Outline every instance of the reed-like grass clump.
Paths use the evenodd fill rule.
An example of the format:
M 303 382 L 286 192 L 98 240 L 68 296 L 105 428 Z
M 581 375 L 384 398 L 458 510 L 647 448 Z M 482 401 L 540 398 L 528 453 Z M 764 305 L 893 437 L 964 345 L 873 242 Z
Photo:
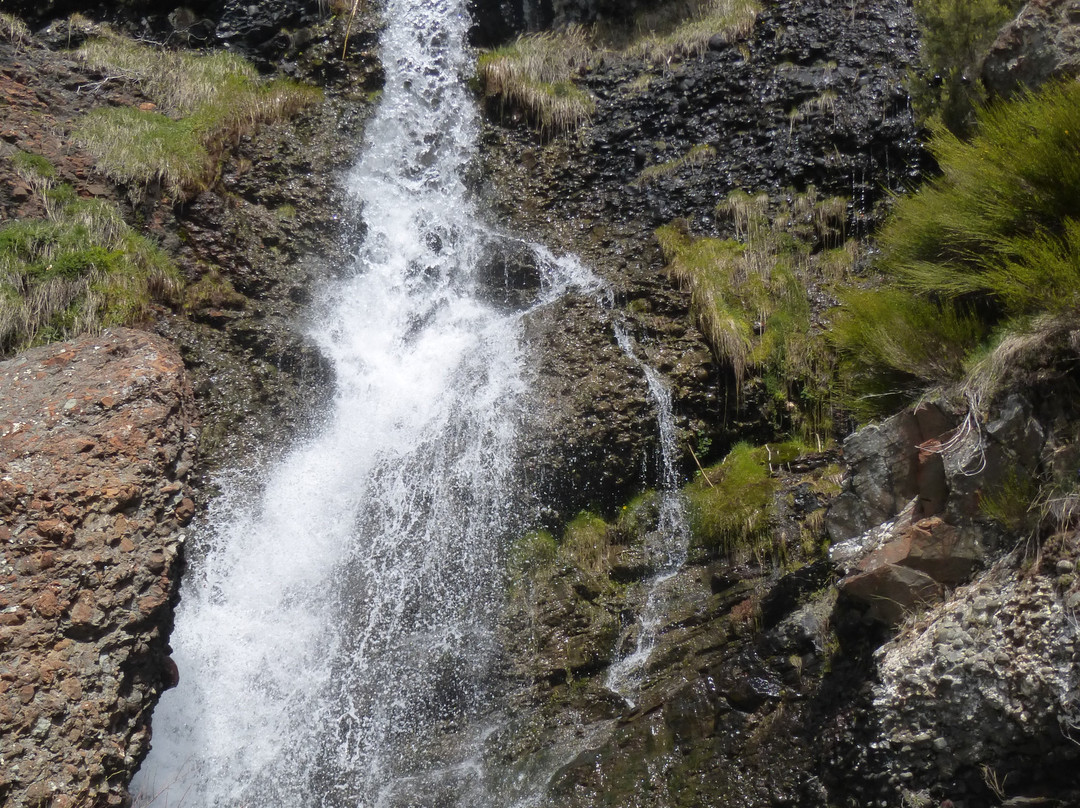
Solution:
M 693 146 L 684 154 L 674 159 L 646 167 L 639 175 L 634 184 L 641 186 L 649 184 L 659 178 L 676 174 L 687 168 L 696 171 L 716 157 L 716 151 L 713 146 L 706 144 L 698 144 Z
M 762 6 L 757 0 L 700 0 L 694 3 L 690 16 L 671 25 L 661 26 L 655 31 L 650 31 L 636 40 L 627 50 L 630 55 L 655 63 L 667 63 L 674 59 L 698 56 L 706 51 L 712 42 L 732 43 L 750 34 Z
M 251 64 L 235 54 L 220 52 L 205 54 L 166 50 L 136 43 L 113 34 L 86 43 L 77 53 L 85 62 L 105 74 L 136 82 L 157 104 L 161 111 L 111 107 L 94 110 L 76 123 L 75 136 L 96 159 L 104 172 L 118 182 L 144 187 L 158 182 L 169 193 L 181 199 L 210 185 L 224 149 L 260 124 L 285 119 L 321 98 L 319 90 L 283 78 L 264 83 Z
M 832 285 L 842 279 L 853 257 L 841 247 L 847 212 L 846 200 L 819 197 L 814 189 L 771 206 L 768 194 L 732 193 L 719 207 L 719 213 L 731 220 L 738 240 L 694 237 L 682 221 L 659 228 L 656 234 L 672 275 L 691 293 L 691 312 L 718 359 L 732 368 L 737 384 L 754 372 L 761 376 L 774 403 L 778 422 L 795 428 L 808 439 L 828 437 L 835 403 L 835 357 L 813 319 L 807 291 L 811 285 Z
M 522 35 L 511 45 L 481 54 L 477 67 L 477 77 L 485 96 L 495 99 L 503 113 L 520 110 L 544 135 L 553 136 L 574 131 L 590 121 L 594 110 L 594 101 L 586 91 L 575 85 L 574 81 L 587 67 L 593 51 L 587 32 L 581 26 L 572 26 L 562 31 Z

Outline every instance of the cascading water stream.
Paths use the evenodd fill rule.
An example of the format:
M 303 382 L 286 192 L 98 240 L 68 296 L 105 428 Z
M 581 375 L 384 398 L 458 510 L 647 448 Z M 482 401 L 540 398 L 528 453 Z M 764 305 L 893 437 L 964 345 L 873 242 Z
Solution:
M 301 806 L 394 804 L 396 784 L 454 770 L 451 780 L 471 777 L 466 755 L 416 754 L 436 722 L 463 722 L 481 711 L 494 652 L 493 613 L 498 613 L 500 537 L 510 526 L 515 410 L 521 389 L 517 318 L 478 302 L 472 274 L 487 239 L 461 179 L 474 151 L 477 115 L 463 79 L 471 67 L 464 42 L 469 20 L 458 0 L 388 0 L 382 47 L 386 86 L 360 163 L 349 180 L 368 228 L 353 276 L 329 293 L 314 334 L 335 366 L 338 392 L 321 434 L 276 465 L 253 504 L 243 503 L 245 485 L 234 486 L 214 505 L 185 582 L 172 641 L 183 681 L 163 698 L 154 716 L 154 747 L 135 786 L 160 804 Z
M 638 358 L 628 334 L 618 325 L 615 332 L 618 343 L 625 353 L 639 365 L 645 375 L 651 397 L 655 405 L 660 449 L 660 501 L 656 530 L 650 534 L 647 549 L 649 566 L 655 571 L 646 583 L 646 600 L 638 621 L 635 649 L 610 665 L 606 680 L 607 687 L 623 696 L 630 705 L 644 681 L 645 667 L 655 645 L 660 622 L 667 609 L 666 585 L 683 566 L 686 560 L 689 534 L 684 501 L 678 485 L 676 432 L 670 391 L 656 370 Z
M 163 696 L 153 718 L 153 747 L 132 788 L 143 805 L 392 808 L 399 806 L 504 806 L 519 797 L 492 793 L 480 756 L 493 704 L 498 652 L 494 631 L 502 595 L 501 547 L 517 530 L 513 497 L 518 415 L 523 393 L 519 344 L 522 313 L 496 309 L 477 296 L 475 269 L 498 236 L 485 229 L 461 178 L 476 149 L 477 114 L 465 82 L 472 66 L 464 42 L 469 23 L 463 0 L 388 0 L 383 38 L 384 91 L 349 186 L 361 206 L 368 234 L 351 276 L 327 291 L 312 333 L 336 368 L 337 390 L 318 435 L 290 452 L 259 482 L 230 479 L 188 548 L 189 564 L 172 640 L 182 682 Z M 546 284 L 536 306 L 555 299 L 572 287 L 596 294 L 598 283 L 579 263 L 538 250 Z M 654 372 L 643 366 L 655 395 L 670 405 Z M 673 426 L 664 441 L 664 468 L 672 468 Z

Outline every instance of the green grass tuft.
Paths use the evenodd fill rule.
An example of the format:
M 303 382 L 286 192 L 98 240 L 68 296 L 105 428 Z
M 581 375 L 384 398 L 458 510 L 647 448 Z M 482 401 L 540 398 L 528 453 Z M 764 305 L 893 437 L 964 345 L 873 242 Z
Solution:
M 718 37 L 724 42 L 729 43 L 748 36 L 761 10 L 761 4 L 755 0 L 701 0 L 695 4 L 689 18 L 648 33 L 638 39 L 628 49 L 629 55 L 658 64 L 667 64 L 675 59 L 698 56 L 706 51 L 714 37 Z
M 99 200 L 75 200 L 58 207 L 48 219 L 10 222 L 0 226 L 0 355 L 114 325 L 132 325 L 148 318 L 153 303 L 176 304 L 182 283 L 178 272 L 166 255 L 154 243 L 127 227 L 115 205 Z
M 610 572 L 612 537 L 612 530 L 602 518 L 588 511 L 583 511 L 566 525 L 559 548 L 559 556 L 567 560 L 584 572 L 598 576 L 605 576 Z
M 95 69 L 135 81 L 161 106 L 163 112 L 119 108 L 97 109 L 77 122 L 74 135 L 96 158 L 101 169 L 116 181 L 141 186 L 159 182 L 171 194 L 182 198 L 208 186 L 225 149 L 260 124 L 285 119 L 322 98 L 319 90 L 283 78 L 263 83 L 252 65 L 233 53 L 221 52 L 202 54 L 153 48 L 113 35 L 87 42 L 77 54 Z
M 6 39 L 14 45 L 18 46 L 29 40 L 31 35 L 30 31 L 26 24 L 19 18 L 7 12 L 0 12 L 0 36 Z
M 552 136 L 573 131 L 591 121 L 595 106 L 591 96 L 573 83 L 573 79 L 585 70 L 592 55 L 592 47 L 585 29 L 579 26 L 572 26 L 564 31 L 522 35 L 512 45 L 483 53 L 478 58 L 477 76 L 485 96 L 497 99 L 503 111 L 519 110 L 545 135 Z
M 645 185 L 657 178 L 674 174 L 687 167 L 696 170 L 713 159 L 716 155 L 715 147 L 705 144 L 699 144 L 690 148 L 684 155 L 669 161 L 649 166 L 642 170 L 635 182 L 638 185 Z
M 33 178 L 50 181 L 56 178 L 56 169 L 48 159 L 41 155 L 21 151 L 17 151 L 11 158 L 17 173 L 25 179 Z
M 685 490 L 693 544 L 729 558 L 751 555 L 761 558 L 771 548 L 770 529 L 773 512 L 773 497 L 779 485 L 770 472 L 767 456 L 763 459 L 761 447 L 755 448 L 746 443 L 736 444 L 721 463 L 706 469 Z
M 179 196 L 204 188 L 212 175 L 215 163 L 192 119 L 174 120 L 160 113 L 120 107 L 110 107 L 92 111 L 80 121 L 76 129 L 76 136 L 96 158 L 98 169 L 119 182 L 141 186 L 159 183 L 168 193 Z

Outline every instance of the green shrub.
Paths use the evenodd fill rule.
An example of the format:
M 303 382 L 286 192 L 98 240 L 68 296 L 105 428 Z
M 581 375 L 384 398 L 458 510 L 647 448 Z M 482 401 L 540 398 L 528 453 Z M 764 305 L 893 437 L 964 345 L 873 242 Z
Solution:
M 75 137 L 94 155 L 103 171 L 117 181 L 143 186 L 160 181 L 168 192 L 181 198 L 209 185 L 225 147 L 260 124 L 288 118 L 322 97 L 319 90 L 283 79 L 263 83 L 252 65 L 237 55 L 225 52 L 202 54 L 153 48 L 113 35 L 87 42 L 77 53 L 98 70 L 119 72 L 136 80 L 147 95 L 156 100 L 165 113 L 121 108 L 98 109 L 76 123 Z
M 841 294 L 842 307 L 835 315 L 829 337 L 841 353 L 841 374 L 852 393 L 848 404 L 857 414 L 867 417 L 892 411 L 924 390 L 957 380 L 963 376 L 968 356 L 972 348 L 987 337 L 987 327 L 976 315 L 953 306 L 916 297 L 905 291 L 887 288 L 878 290 L 849 290 Z
M 77 200 L 57 209 L 51 219 L 8 222 L 0 227 L 0 354 L 114 325 L 131 325 L 148 317 L 153 302 L 175 304 L 181 284 L 179 274 L 167 256 L 148 239 L 134 232 L 124 223 L 115 205 L 99 200 Z
M 521 110 L 544 135 L 555 135 L 572 131 L 589 122 L 594 111 L 594 103 L 591 96 L 573 83 L 573 79 L 586 69 L 592 54 L 592 46 L 586 31 L 579 26 L 572 26 L 564 31 L 522 35 L 513 44 L 480 54 L 477 66 L 477 77 L 485 95 L 497 99 L 503 110 Z
M 882 401 L 894 405 L 897 395 L 913 394 L 919 386 L 950 384 L 961 380 L 991 334 L 1001 337 L 1041 314 L 1067 318 L 1080 306 L 1080 146 L 1080 84 L 1069 82 L 978 112 L 978 131 L 968 143 L 939 126 L 930 145 L 943 173 L 916 192 L 897 200 L 891 217 L 879 235 L 882 252 L 879 264 L 889 287 L 850 294 L 833 333 L 852 370 L 857 394 L 893 394 Z
M 914 7 L 922 35 L 920 66 L 913 83 L 912 93 L 916 111 L 922 121 L 940 123 L 961 137 L 969 134 L 975 122 L 975 111 L 987 98 L 980 76 L 982 63 L 999 30 L 1023 6 L 1023 0 L 915 0 Z

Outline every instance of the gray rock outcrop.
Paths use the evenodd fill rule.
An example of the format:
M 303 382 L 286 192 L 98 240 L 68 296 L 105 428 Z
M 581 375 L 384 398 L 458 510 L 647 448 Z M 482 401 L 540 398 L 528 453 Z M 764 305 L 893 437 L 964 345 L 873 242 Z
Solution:
M 1077 76 L 1080 72 L 1080 0 L 1031 0 L 1015 20 L 1003 28 L 984 61 L 983 78 L 986 87 L 997 96 L 1008 97 L 1024 89 L 1035 89 L 1052 79 Z

